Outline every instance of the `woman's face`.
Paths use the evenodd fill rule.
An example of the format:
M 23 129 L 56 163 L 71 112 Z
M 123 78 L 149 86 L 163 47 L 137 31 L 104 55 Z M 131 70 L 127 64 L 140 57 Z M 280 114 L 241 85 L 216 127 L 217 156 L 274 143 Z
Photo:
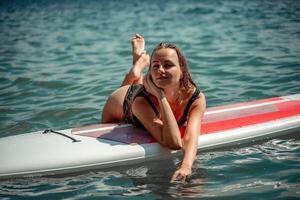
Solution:
M 150 71 L 153 81 L 157 87 L 163 88 L 167 86 L 171 86 L 178 87 L 182 74 L 180 67 L 177 53 L 174 49 L 168 48 L 163 48 L 158 50 L 153 54 L 153 55 L 151 59 L 151 66 Z

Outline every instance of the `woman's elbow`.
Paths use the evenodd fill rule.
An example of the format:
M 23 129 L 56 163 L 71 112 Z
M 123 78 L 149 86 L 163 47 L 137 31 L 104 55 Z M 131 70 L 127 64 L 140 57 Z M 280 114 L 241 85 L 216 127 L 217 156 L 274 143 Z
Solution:
M 174 150 L 178 150 L 182 149 L 182 145 L 172 145 L 168 147 L 169 149 Z
M 158 140 L 160 144 L 172 150 L 179 150 L 183 148 L 183 144 L 181 138 L 170 138 L 164 137 L 163 131 L 160 136 L 161 136 Z
M 168 143 L 163 145 L 172 150 L 179 150 L 183 148 L 182 142 L 176 142 L 178 143 L 174 142 L 175 143 Z

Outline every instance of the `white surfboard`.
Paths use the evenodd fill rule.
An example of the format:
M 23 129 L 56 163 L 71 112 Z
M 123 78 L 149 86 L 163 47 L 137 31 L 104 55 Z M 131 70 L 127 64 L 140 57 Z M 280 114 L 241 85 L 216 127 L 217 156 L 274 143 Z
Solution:
M 70 173 L 93 169 L 99 169 L 142 162 L 152 159 L 161 159 L 177 152 L 167 149 L 159 144 L 144 130 L 136 128 L 129 124 L 97 124 L 95 125 L 56 131 L 50 130 L 5 137 L 0 139 L 0 179 L 13 177 L 49 174 L 57 174 Z M 213 107 L 207 109 L 202 125 L 198 143 L 198 151 L 230 146 L 237 144 L 245 143 L 300 131 L 300 94 L 288 96 L 266 99 L 224 106 Z M 184 131 L 184 127 L 181 127 L 181 131 Z

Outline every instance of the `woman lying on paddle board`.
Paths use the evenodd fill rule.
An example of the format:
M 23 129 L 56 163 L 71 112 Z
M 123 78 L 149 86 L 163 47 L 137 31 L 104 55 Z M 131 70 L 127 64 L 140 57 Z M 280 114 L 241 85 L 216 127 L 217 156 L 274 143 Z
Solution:
M 150 58 L 145 51 L 145 43 L 144 38 L 140 35 L 136 34 L 132 41 L 133 65 L 128 74 L 126 75 L 121 87 L 114 91 L 107 101 L 102 114 L 102 122 L 107 123 L 120 122 L 131 123 L 136 126 L 143 127 L 161 144 L 171 149 L 183 149 L 184 153 L 180 168 L 175 171 L 171 181 L 178 180 L 185 181 L 187 177 L 191 175 L 192 164 L 196 158 L 198 137 L 201 125 L 201 121 L 206 107 L 205 96 L 196 86 L 191 77 L 185 57 L 175 45 L 171 44 L 160 44 L 155 47 Z M 144 79 L 142 76 L 142 70 L 150 63 L 149 70 Z M 186 126 L 185 132 L 181 136 L 180 127 Z

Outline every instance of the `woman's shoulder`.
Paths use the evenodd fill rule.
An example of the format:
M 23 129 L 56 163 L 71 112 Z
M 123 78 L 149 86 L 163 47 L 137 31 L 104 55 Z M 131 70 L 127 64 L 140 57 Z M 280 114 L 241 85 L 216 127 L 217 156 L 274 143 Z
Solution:
M 204 93 L 202 92 L 200 92 L 197 98 L 193 103 L 191 107 L 191 110 L 195 108 L 201 112 L 202 114 L 203 115 L 206 109 L 206 98 Z
M 206 105 L 206 98 L 204 92 L 197 87 L 195 87 L 191 96 L 191 100 L 193 101 L 191 106 L 191 110 L 194 107 L 200 107 L 198 106 L 205 107 Z
M 186 91 L 183 92 L 183 96 L 185 96 L 184 99 L 186 99 L 188 101 L 191 99 L 195 100 L 196 99 L 200 97 L 201 97 L 201 96 L 203 92 L 196 86 L 194 86 L 192 87 Z

